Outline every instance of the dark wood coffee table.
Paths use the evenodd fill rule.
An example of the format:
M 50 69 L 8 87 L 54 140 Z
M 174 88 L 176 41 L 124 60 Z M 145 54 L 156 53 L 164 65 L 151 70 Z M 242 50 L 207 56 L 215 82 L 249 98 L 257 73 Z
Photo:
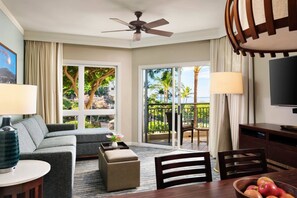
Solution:
M 113 143 L 109 142 L 103 142 L 105 143 L 101 143 L 100 146 L 104 152 L 108 150 L 121 149 L 129 149 L 129 147 L 123 142 L 118 142 L 118 147 L 115 148 L 110 145 Z

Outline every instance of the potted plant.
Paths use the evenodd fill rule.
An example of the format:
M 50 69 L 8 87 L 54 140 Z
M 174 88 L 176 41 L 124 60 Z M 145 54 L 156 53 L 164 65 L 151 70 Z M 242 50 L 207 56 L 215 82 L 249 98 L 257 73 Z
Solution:
M 118 148 L 118 142 L 120 142 L 124 136 L 125 135 L 123 135 L 119 133 L 113 133 L 113 135 L 106 135 L 107 138 L 110 139 L 111 143 L 112 141 L 112 147 L 116 148 L 117 146 Z

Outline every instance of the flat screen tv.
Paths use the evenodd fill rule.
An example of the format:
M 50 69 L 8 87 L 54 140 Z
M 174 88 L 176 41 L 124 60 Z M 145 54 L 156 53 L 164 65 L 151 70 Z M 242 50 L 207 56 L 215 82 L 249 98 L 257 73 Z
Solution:
M 297 56 L 292 56 L 294 57 L 290 57 L 270 60 L 269 63 L 270 91 L 271 101 L 271 105 L 286 106 L 297 106 Z

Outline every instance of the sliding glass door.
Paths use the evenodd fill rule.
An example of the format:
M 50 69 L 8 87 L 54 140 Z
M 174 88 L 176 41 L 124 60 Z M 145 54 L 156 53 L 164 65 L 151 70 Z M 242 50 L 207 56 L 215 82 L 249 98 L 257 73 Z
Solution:
M 187 67 L 175 66 L 173 67 L 164 68 L 142 69 L 140 72 L 141 86 L 142 84 L 141 95 L 141 100 L 140 104 L 141 110 L 141 126 L 140 128 L 142 132 L 140 142 L 153 144 L 173 146 L 179 148 L 181 144 L 185 142 L 182 137 L 187 137 L 192 136 L 191 129 L 185 128 L 191 125 L 193 130 L 199 127 L 208 127 L 209 115 L 209 79 L 205 74 L 209 73 L 209 66 L 196 66 Z M 204 75 L 205 79 L 200 78 L 199 81 L 198 80 L 199 73 Z M 207 107 L 202 112 L 201 106 Z M 198 82 L 201 84 L 198 90 Z
M 178 94 L 178 89 L 176 85 L 178 74 L 178 68 L 158 68 L 156 69 L 146 69 L 142 70 L 143 88 L 143 97 L 143 109 L 142 113 L 143 117 L 142 122 L 143 125 L 142 142 L 149 143 L 165 145 L 172 145 L 178 137 L 176 135 L 177 133 L 171 131 L 177 131 L 179 130 L 177 126 L 170 123 L 175 123 L 178 119 L 174 116 L 178 111 L 176 101 L 176 97 Z

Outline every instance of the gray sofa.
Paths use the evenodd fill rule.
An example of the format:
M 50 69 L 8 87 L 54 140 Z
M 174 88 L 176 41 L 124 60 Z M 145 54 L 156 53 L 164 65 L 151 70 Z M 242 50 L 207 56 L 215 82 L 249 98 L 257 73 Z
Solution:
M 111 131 L 104 129 L 94 129 L 86 132 L 84 131 L 75 130 L 75 125 L 63 124 L 46 125 L 41 116 L 37 115 L 21 121 L 13 125 L 13 127 L 18 129 L 20 152 L 20 160 L 29 159 L 42 160 L 48 162 L 51 166 L 51 170 L 44 178 L 44 198 L 71 198 L 74 179 L 74 174 L 76 157 L 96 155 L 98 154 L 99 143 L 108 141 L 106 135 L 111 133 Z

